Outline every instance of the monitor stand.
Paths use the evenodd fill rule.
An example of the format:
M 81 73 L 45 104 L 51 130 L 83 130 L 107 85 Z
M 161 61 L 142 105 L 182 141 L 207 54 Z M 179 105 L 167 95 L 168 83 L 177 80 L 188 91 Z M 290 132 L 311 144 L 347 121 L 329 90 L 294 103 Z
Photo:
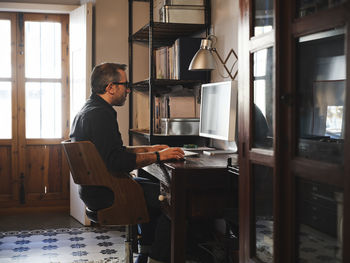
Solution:
M 211 155 L 226 154 L 232 154 L 237 153 L 237 151 L 231 150 L 213 150 L 209 151 L 203 151 L 203 154 L 207 155 Z

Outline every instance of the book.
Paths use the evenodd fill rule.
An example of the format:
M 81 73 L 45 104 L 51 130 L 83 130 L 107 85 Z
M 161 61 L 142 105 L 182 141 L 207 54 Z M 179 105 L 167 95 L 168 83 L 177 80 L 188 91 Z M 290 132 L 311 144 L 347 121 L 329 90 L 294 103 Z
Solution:
M 168 48 L 166 47 L 162 47 L 164 48 L 160 48 L 155 51 L 155 57 L 156 63 L 155 61 L 156 74 L 156 78 L 159 79 L 167 79 L 168 77 Z

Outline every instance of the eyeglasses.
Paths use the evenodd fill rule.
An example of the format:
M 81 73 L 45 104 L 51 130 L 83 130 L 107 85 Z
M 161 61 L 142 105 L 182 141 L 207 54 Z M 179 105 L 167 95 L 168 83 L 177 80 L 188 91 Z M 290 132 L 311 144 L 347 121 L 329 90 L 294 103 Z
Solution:
M 112 84 L 119 85 L 124 85 L 126 89 L 130 89 L 131 88 L 130 83 L 131 82 L 112 82 Z

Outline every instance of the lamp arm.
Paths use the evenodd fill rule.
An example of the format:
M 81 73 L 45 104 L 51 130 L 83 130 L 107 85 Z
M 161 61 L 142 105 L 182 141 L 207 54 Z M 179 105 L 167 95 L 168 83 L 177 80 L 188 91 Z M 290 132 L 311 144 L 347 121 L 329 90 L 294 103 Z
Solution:
M 216 48 L 213 48 L 212 50 L 216 55 L 220 61 L 221 63 L 224 67 L 226 71 L 229 75 L 232 80 L 234 80 L 236 77 L 238 73 L 238 71 L 237 69 L 233 76 L 232 75 L 231 73 L 232 69 L 230 71 L 227 67 L 226 64 L 229 58 L 232 54 L 235 56 L 236 60 L 233 65 L 232 68 L 233 68 L 235 64 L 236 64 L 238 60 L 238 56 L 237 55 L 234 51 L 235 50 L 231 49 L 227 56 L 225 60 L 223 60 L 217 51 Z

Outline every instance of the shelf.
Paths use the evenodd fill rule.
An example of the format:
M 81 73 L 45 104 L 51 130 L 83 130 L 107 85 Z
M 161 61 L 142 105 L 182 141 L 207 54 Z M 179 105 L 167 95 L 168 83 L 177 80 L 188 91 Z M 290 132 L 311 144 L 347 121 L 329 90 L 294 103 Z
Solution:
M 131 134 L 133 134 L 141 136 L 147 138 L 148 140 L 150 136 L 149 131 L 150 130 L 142 130 L 134 129 L 130 129 L 129 132 Z
M 187 79 L 191 78 L 195 78 L 195 80 L 157 79 L 156 80 L 155 67 L 155 50 L 161 47 L 165 47 L 173 45 L 178 38 L 199 36 L 209 28 L 210 20 L 210 0 L 205 0 L 205 24 L 174 23 L 156 22 L 153 19 L 152 11 L 149 15 L 149 20 L 145 25 L 134 32 L 133 27 L 133 13 L 132 2 L 152 2 L 149 0 L 129 0 L 129 30 L 129 72 L 131 72 L 130 80 L 132 83 L 132 89 L 136 92 L 148 93 L 149 103 L 149 123 L 148 127 L 152 132 L 154 129 L 154 97 L 159 97 L 166 94 L 185 94 L 189 96 L 196 96 L 196 87 L 208 81 L 200 80 L 201 76 L 196 74 L 187 76 Z M 134 106 L 132 100 L 133 96 L 130 96 L 129 110 L 129 117 L 131 121 L 129 123 L 129 145 L 166 144 L 172 146 L 176 146 L 193 143 L 199 145 L 206 145 L 206 140 L 199 136 L 179 135 L 170 135 L 154 134 L 148 130 L 143 130 L 133 129 L 133 115 Z M 133 45 L 137 43 L 147 45 L 149 49 L 149 59 L 150 63 L 148 79 L 136 82 L 134 81 L 133 70 L 134 58 Z M 179 77 L 186 78 L 186 76 L 179 72 Z M 208 79 L 209 74 L 205 74 L 205 79 Z
M 130 129 L 129 134 L 133 143 L 133 144 L 131 145 L 138 145 L 161 144 L 166 144 L 173 147 L 175 146 L 178 147 L 183 147 L 185 143 L 186 144 L 195 144 L 199 146 L 205 146 L 207 142 L 205 138 L 201 137 L 198 135 L 172 135 L 154 134 L 151 136 L 148 131 L 149 130 L 144 130 Z M 138 143 L 134 144 L 136 142 Z
M 197 32 L 202 31 L 206 29 L 206 24 L 192 24 L 172 23 L 168 23 L 154 22 L 153 27 L 153 45 L 156 47 L 171 45 L 177 38 L 192 35 Z M 147 24 L 138 31 L 132 35 L 132 41 L 136 41 L 149 43 L 149 30 L 150 24 Z
M 163 79 L 154 79 L 152 82 L 153 86 L 153 90 L 155 90 L 160 89 L 158 88 L 164 89 L 164 86 L 173 86 L 178 85 L 187 86 L 194 87 L 192 86 L 196 84 L 200 84 L 204 81 L 198 80 L 183 80 Z M 144 90 L 147 91 L 149 87 L 149 79 L 145 80 L 138 82 L 132 84 L 132 87 L 140 91 Z
M 150 135 L 148 130 L 144 130 L 130 129 L 130 133 L 140 135 L 149 139 Z M 151 136 L 158 137 L 168 137 L 166 138 L 173 137 L 197 137 L 200 135 L 174 135 L 158 134 L 154 134 Z

